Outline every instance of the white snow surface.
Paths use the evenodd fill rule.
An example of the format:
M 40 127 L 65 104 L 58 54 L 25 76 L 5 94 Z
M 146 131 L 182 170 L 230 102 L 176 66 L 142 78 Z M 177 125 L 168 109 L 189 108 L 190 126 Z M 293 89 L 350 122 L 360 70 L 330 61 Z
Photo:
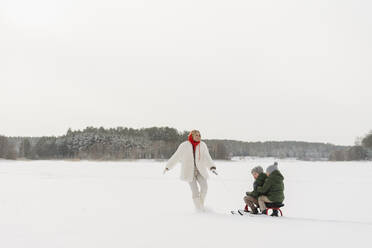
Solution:
M 285 198 L 284 216 L 279 218 L 262 216 L 255 217 L 231 215 L 228 211 L 244 207 L 243 198 L 246 191 L 252 189 L 253 178 L 250 174 L 251 168 L 257 165 L 268 166 L 276 160 L 269 158 L 249 158 L 244 160 L 226 161 L 216 161 L 219 176 L 211 175 L 207 200 L 207 212 L 197 213 L 194 209 L 188 184 L 179 180 L 179 166 L 165 175 L 162 174 L 165 162 L 148 160 L 111 162 L 65 161 L 0 161 L 0 247 L 54 248 L 65 247 L 73 248 L 118 247 L 160 247 L 164 248 L 187 247 L 361 247 L 371 247 L 372 223 L 371 205 L 372 175 L 372 162 L 308 162 L 293 160 L 278 160 L 279 167 L 285 178 Z

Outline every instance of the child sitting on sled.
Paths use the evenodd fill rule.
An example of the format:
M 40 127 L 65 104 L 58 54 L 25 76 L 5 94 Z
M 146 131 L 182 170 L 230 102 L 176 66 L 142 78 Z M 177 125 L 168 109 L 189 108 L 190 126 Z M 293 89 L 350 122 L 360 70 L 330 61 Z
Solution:
M 263 185 L 257 187 L 257 191 L 259 195 L 258 200 L 258 204 L 262 214 L 267 214 L 267 210 L 266 203 L 281 204 L 284 200 L 284 182 L 283 184 L 284 177 L 278 169 L 278 165 L 276 162 L 272 165 L 267 167 L 266 172 L 267 177 Z M 274 210 L 272 216 L 278 216 L 277 210 Z
M 262 187 L 264 184 L 267 177 L 267 175 L 263 172 L 263 168 L 260 166 L 255 166 L 251 171 L 252 176 L 255 180 L 253 184 L 253 191 L 249 192 L 246 192 L 246 196 L 244 197 L 244 201 L 246 204 L 244 211 L 248 213 L 248 205 L 251 210 L 252 215 L 253 214 L 258 214 L 258 212 L 257 208 L 259 204 L 258 200 L 259 196 L 258 187 Z

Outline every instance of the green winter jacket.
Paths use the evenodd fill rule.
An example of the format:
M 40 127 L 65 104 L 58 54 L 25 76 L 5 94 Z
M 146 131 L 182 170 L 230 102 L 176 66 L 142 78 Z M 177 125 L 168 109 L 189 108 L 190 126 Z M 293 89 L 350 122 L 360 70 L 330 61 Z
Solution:
M 260 195 L 266 195 L 269 199 L 269 200 L 273 202 L 282 203 L 284 200 L 284 184 L 283 182 L 284 178 L 280 171 L 276 170 L 275 170 L 267 177 L 263 186 L 261 187 L 259 186 L 257 190 Z
M 251 192 L 247 192 L 247 195 L 251 196 L 255 198 L 258 198 L 259 194 L 257 190 L 259 186 L 263 186 L 266 178 L 267 178 L 267 175 L 264 173 L 260 173 L 256 180 L 254 181 L 253 186 L 253 191 Z

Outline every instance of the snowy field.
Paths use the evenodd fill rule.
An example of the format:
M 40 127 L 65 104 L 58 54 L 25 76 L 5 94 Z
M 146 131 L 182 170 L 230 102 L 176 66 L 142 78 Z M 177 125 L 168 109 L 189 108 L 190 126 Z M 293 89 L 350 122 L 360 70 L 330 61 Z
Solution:
M 372 223 L 372 162 L 307 162 L 292 160 L 278 160 L 279 167 L 285 177 L 285 206 L 283 210 L 285 216 L 280 218 L 266 217 L 232 216 L 228 211 L 243 207 L 243 194 L 252 187 L 251 167 L 258 165 L 266 166 L 273 163 L 274 159 L 247 159 L 240 161 L 216 161 L 219 176 L 211 175 L 207 200 L 208 211 L 204 213 L 195 213 L 192 202 L 189 186 L 178 179 L 179 175 L 179 167 L 162 176 L 164 162 L 148 161 L 103 162 L 35 161 L 12 161 L 0 160 L 0 247 L 9 248 L 53 248 L 66 247 L 70 248 L 121 247 L 160 247 L 164 248 L 191 247 L 362 247 L 371 247 Z

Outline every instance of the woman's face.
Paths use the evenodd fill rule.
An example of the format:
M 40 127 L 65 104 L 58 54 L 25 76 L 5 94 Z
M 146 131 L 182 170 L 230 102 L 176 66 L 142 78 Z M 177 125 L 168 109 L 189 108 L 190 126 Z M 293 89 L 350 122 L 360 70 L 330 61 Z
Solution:
M 199 132 L 195 132 L 193 135 L 193 140 L 196 142 L 200 142 L 201 138 L 201 136 Z

